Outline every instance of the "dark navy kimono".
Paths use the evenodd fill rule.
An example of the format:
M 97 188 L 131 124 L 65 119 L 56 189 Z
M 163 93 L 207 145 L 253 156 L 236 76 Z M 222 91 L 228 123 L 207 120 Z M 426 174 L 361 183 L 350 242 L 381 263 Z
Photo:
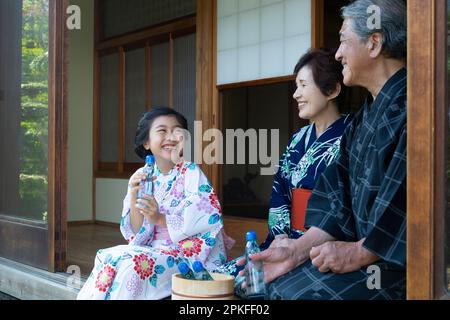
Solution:
M 333 123 L 318 137 L 316 135 L 316 128 L 314 124 L 309 125 L 302 128 L 293 134 L 284 153 L 280 159 L 278 169 L 274 177 L 268 220 L 269 231 L 266 239 L 261 245 L 261 251 L 269 247 L 275 236 L 282 234 L 288 235 L 291 238 L 297 238 L 301 236 L 303 232 L 292 227 L 291 218 L 292 189 L 300 188 L 312 190 L 321 175 L 329 164 L 333 162 L 339 153 L 341 138 L 346 128 L 352 121 L 353 115 L 343 115 Z
M 291 213 L 292 189 L 301 188 L 312 190 L 320 176 L 328 165 L 335 160 L 339 152 L 341 138 L 346 127 L 350 125 L 353 115 L 343 115 L 333 123 L 318 137 L 316 135 L 316 129 L 314 124 L 309 125 L 302 128 L 295 132 L 289 141 L 286 149 L 279 161 L 278 169 L 274 177 L 269 213 L 268 224 L 268 234 L 264 242 L 259 246 L 262 251 L 270 245 L 276 235 L 285 234 L 292 238 L 298 238 L 304 233 L 300 230 L 294 229 L 291 224 Z M 236 258 L 230 261 L 216 269 L 215 272 L 230 274 L 236 276 L 243 267 L 236 266 L 236 261 L 240 258 Z M 261 240 L 267 235 L 262 235 Z

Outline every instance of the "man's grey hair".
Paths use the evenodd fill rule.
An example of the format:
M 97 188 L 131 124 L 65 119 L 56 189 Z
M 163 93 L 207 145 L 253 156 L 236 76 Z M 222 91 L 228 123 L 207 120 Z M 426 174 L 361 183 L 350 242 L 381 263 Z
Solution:
M 357 0 L 341 9 L 341 14 L 343 19 L 351 20 L 352 30 L 357 34 L 361 41 L 367 42 L 370 36 L 375 33 L 381 33 L 383 40 L 383 53 L 386 57 L 398 59 L 405 59 L 407 50 L 407 21 L 406 0 Z M 372 6 L 378 6 L 381 20 L 377 27 L 370 26 L 368 22 L 373 15 L 373 11 L 367 9 Z

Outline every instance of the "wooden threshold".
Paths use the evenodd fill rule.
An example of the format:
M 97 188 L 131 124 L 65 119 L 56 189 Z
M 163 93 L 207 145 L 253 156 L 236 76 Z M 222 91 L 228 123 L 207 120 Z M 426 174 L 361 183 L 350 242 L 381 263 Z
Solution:
M 217 88 L 219 91 L 224 90 L 238 88 L 245 87 L 249 87 L 263 85 L 278 83 L 295 81 L 295 75 L 287 75 L 289 76 L 285 76 L 269 78 L 256 80 L 246 81 L 241 82 L 218 85 Z

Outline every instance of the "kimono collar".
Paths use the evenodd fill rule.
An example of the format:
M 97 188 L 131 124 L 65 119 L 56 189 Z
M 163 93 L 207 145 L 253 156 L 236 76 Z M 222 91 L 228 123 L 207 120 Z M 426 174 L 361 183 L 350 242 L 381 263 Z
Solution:
M 181 161 L 181 162 L 176 165 L 175 165 L 166 173 L 162 173 L 158 166 L 155 163 L 155 170 L 154 175 L 158 177 L 159 176 L 166 176 L 164 177 L 176 175 L 180 170 L 183 164 L 183 161 Z
M 306 134 L 305 143 L 305 150 L 307 150 L 313 143 L 317 141 L 318 142 L 330 140 L 330 136 L 333 137 L 336 135 L 336 131 L 338 130 L 343 132 L 344 131 L 349 118 L 351 119 L 352 117 L 348 115 L 341 115 L 340 117 L 327 127 L 317 139 L 316 133 L 316 129 L 315 124 L 311 124 Z M 343 133 L 339 133 L 340 136 Z
M 378 94 L 375 101 L 370 93 L 365 102 L 363 109 L 365 109 L 363 115 L 363 119 L 368 121 L 374 125 L 378 120 L 381 115 L 388 106 L 393 98 L 401 92 L 406 85 L 406 79 L 407 73 L 406 68 L 402 68 L 392 76 L 388 80 L 384 85 Z
M 407 73 L 406 68 L 404 67 L 399 70 L 387 80 L 378 94 L 375 100 L 375 101 L 379 100 L 381 94 L 382 95 L 390 97 L 398 93 L 398 88 L 395 84 L 401 83 L 403 79 L 406 79 Z M 367 101 L 370 105 L 374 100 L 372 95 L 369 95 Z

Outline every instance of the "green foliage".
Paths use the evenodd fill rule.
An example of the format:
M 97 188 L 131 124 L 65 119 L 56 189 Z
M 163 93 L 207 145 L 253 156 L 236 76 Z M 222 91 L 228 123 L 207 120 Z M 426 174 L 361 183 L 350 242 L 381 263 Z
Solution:
M 22 93 L 25 97 L 30 98 L 34 98 L 43 99 L 44 97 L 39 95 L 41 95 L 47 91 L 47 83 L 45 82 L 30 82 L 28 83 L 23 83 L 21 89 L 22 89 Z
M 48 18 L 49 0 L 24 0 L 22 11 L 22 75 L 21 98 L 21 134 L 18 141 L 21 147 L 20 156 L 21 170 L 19 188 L 21 207 L 20 211 L 24 214 L 35 219 L 47 220 L 47 175 L 48 167 L 47 163 L 48 157 Z
M 47 189 L 48 185 L 47 176 L 41 175 L 32 175 L 20 174 L 19 190 L 19 194 L 21 199 L 25 199 L 25 201 L 21 201 L 21 211 L 26 215 L 30 215 L 34 218 L 39 219 L 43 219 L 43 213 L 47 211 Z

